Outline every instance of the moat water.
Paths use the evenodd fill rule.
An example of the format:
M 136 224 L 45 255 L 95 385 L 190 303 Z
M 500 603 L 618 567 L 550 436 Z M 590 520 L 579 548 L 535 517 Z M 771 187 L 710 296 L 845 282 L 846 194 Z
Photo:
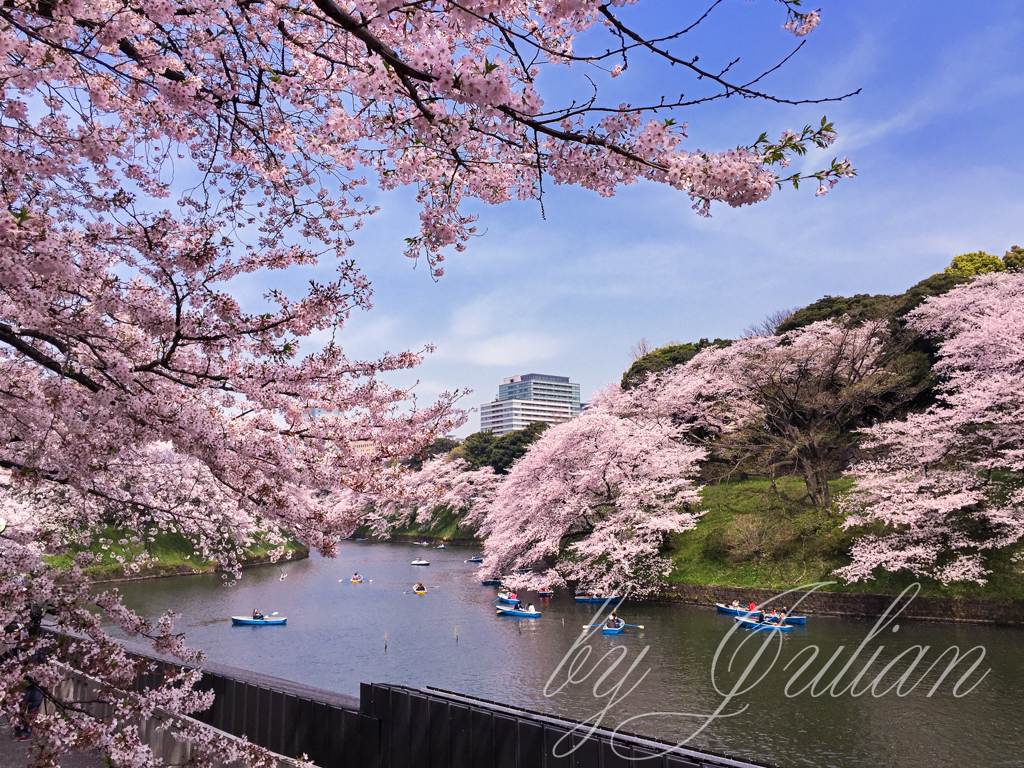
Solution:
M 498 617 L 492 604 L 497 589 L 481 586 L 476 565 L 464 562 L 475 550 L 454 547 L 444 551 L 410 545 L 344 542 L 336 560 L 319 557 L 247 570 L 239 583 L 227 589 L 218 575 L 199 575 L 118 584 L 128 606 L 151 618 L 173 608 L 191 646 L 203 649 L 211 660 L 357 696 L 361 681 L 447 689 L 582 720 L 608 708 L 601 725 L 611 729 L 636 716 L 622 730 L 658 737 L 729 755 L 787 766 L 1024 766 L 1024 629 L 897 621 L 872 638 L 873 620 L 811 617 L 806 626 L 786 635 L 732 632 L 733 618 L 706 608 L 625 601 L 618 612 L 628 623 L 645 625 L 617 636 L 591 635 L 575 646 L 585 625 L 601 606 L 576 604 L 570 595 L 558 592 L 549 602 L 525 595 L 544 612 L 537 620 Z M 229 616 L 250 614 L 254 608 L 288 617 L 286 627 L 232 627 Z M 975 650 L 935 686 L 952 657 L 954 647 Z M 835 659 L 813 688 L 798 694 L 834 655 Z M 425 596 L 407 592 L 419 578 L 430 588 Z M 787 684 L 814 653 L 818 654 L 785 693 Z M 835 685 L 830 685 L 860 646 L 860 652 Z M 348 579 L 357 570 L 369 581 L 353 586 Z M 428 568 L 409 564 L 418 555 L 430 561 Z M 906 682 L 884 694 L 906 672 Z M 745 692 L 729 698 L 738 681 Z M 918 666 L 908 670 L 910 660 L 921 656 Z

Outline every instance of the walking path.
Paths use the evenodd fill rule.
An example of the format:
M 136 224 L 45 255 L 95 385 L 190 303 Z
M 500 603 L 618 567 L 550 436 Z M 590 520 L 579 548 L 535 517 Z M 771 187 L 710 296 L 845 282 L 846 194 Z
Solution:
M 26 768 L 30 762 L 29 750 L 31 745 L 31 740 L 20 741 L 13 737 L 12 727 L 7 723 L 0 720 L 0 768 Z M 59 764 L 64 768 L 103 768 L 103 757 L 97 752 L 80 752 L 62 757 Z

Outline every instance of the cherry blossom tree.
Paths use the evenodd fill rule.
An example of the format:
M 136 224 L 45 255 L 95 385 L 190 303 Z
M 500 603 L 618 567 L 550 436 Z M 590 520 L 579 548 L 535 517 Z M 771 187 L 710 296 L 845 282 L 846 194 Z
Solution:
M 919 371 L 905 357 L 906 339 L 893 336 L 886 323 L 880 321 L 855 324 L 844 321 L 821 321 L 779 336 L 761 335 L 737 340 L 724 347 L 709 346 L 685 364 L 654 375 L 630 392 L 635 410 L 678 422 L 691 441 L 708 447 L 715 459 L 735 468 L 772 475 L 781 467 L 802 475 L 812 502 L 821 508 L 831 505 L 828 478 L 844 469 L 855 453 L 859 436 L 853 432 L 869 418 L 886 414 L 907 401 L 921 386 Z
M 1024 373 L 1024 274 L 984 274 L 944 295 L 931 298 L 908 316 L 910 324 L 939 343 L 935 372 L 942 377 L 937 403 L 922 413 L 910 414 L 905 420 L 884 423 L 867 430 L 872 456 L 849 470 L 858 480 L 849 505 L 848 526 L 882 524 L 886 532 L 863 536 L 854 543 L 852 564 L 838 572 L 851 581 L 871 578 L 876 569 L 908 572 L 941 580 L 986 582 L 986 554 L 1019 541 L 1024 534 Z
M 443 509 L 462 514 L 462 525 L 477 525 L 488 509 L 502 479 L 489 465 L 474 469 L 464 460 L 460 458 L 437 457 L 424 462 L 422 468 L 413 472 L 400 471 L 396 466 L 394 481 L 383 485 L 376 492 L 347 489 L 331 495 L 321 503 L 332 515 L 343 520 L 357 519 L 376 533 L 381 534 L 394 527 L 401 527 L 415 520 L 426 525 Z
M 548 428 L 504 478 L 479 528 L 486 537 L 483 570 L 490 578 L 506 577 L 507 583 L 532 587 L 576 581 L 580 589 L 609 595 L 629 588 L 635 596 L 650 592 L 671 571 L 671 561 L 660 554 L 668 533 L 694 528 L 698 516 L 699 488 L 692 479 L 705 451 L 680 441 L 677 429 L 660 421 L 616 414 L 620 393 L 613 387 L 576 420 Z M 524 576 L 505 576 L 520 567 L 534 567 L 535 572 Z
M 417 488 L 403 485 L 400 463 L 461 422 L 452 392 L 423 407 L 380 377 L 418 364 L 421 353 L 402 352 L 363 362 L 344 355 L 339 336 L 350 311 L 369 308 L 370 287 L 346 254 L 364 217 L 375 210 L 360 194 L 368 173 L 383 191 L 411 185 L 421 206 L 420 231 L 408 241 L 407 255 L 424 258 L 438 278 L 446 247 L 464 248 L 475 226 L 463 203 L 541 198 L 543 181 L 579 184 L 606 196 L 637 180 L 667 184 L 688 194 L 699 214 L 719 200 L 735 207 L 765 200 L 780 183 L 816 179 L 821 192 L 854 170 L 845 159 L 807 176 L 779 177 L 791 157 L 832 144 L 836 131 L 826 120 L 771 140 L 764 134 L 725 152 L 692 147 L 670 113 L 731 96 L 798 104 L 761 88 L 780 62 L 742 78 L 734 63 L 705 69 L 694 54 L 675 49 L 689 28 L 655 39 L 631 27 L 623 3 L 280 0 L 271 2 L 132 0 L 120 4 L 13 0 L 0 5 L 0 469 L 0 503 L 9 526 L 0 539 L 0 624 L 30 623 L 32 606 L 50 599 L 60 627 L 80 633 L 74 643 L 43 634 L 18 636 L 0 668 L 0 709 L 12 716 L 27 678 L 58 703 L 58 714 L 38 720 L 41 763 L 79 746 L 103 746 L 117 765 L 143 766 L 154 759 L 119 725 L 159 704 L 179 713 L 201 705 L 185 676 L 141 695 L 129 690 L 130 666 L 83 607 L 89 599 L 79 569 L 55 575 L 41 558 L 85 541 L 100 523 L 123 526 L 141 541 L 164 529 L 183 533 L 231 573 L 240 547 L 259 536 L 280 544 L 282 532 L 299 536 L 326 553 L 361 520 L 360 498 L 416 498 Z M 594 82 L 621 75 L 639 55 L 695 76 L 700 93 L 637 105 L 606 105 L 595 94 L 548 104 L 537 81 L 543 70 L 575 63 Z M 296 297 L 268 289 L 263 307 L 244 307 L 234 293 L 240 280 L 316 263 L 327 256 L 338 273 Z M 102 681 L 122 709 L 114 720 L 93 719 L 77 701 L 56 701 L 53 685 L 65 663 Z M 108 595 L 98 599 L 106 618 L 130 634 L 153 635 L 158 648 L 192 659 L 173 635 L 168 617 L 150 627 Z M 778 0 L 785 29 L 803 40 L 821 20 L 794 0 Z M 619 463 L 622 514 L 656 502 L 631 490 L 631 471 Z M 374 455 L 357 454 L 351 444 L 369 439 Z M 654 514 L 654 528 L 676 519 L 667 511 Z M 683 498 L 668 481 L 657 497 Z

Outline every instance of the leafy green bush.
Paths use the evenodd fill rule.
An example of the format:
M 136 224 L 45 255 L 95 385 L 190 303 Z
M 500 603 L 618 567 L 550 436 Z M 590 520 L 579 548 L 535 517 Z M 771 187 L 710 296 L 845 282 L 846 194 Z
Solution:
M 995 256 L 981 251 L 959 255 L 953 258 L 950 266 L 945 269 L 945 273 L 968 277 L 991 272 L 1000 272 L 1005 271 L 1006 267 L 1002 260 Z

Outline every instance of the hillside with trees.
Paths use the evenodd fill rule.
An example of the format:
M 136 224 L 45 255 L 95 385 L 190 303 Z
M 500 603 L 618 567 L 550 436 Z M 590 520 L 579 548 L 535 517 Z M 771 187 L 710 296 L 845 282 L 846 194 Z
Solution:
M 592 410 L 571 423 L 504 435 L 474 434 L 441 462 L 491 470 L 486 483 L 462 484 L 456 508 L 421 505 L 415 513 L 418 531 L 457 524 L 486 538 L 487 572 L 500 576 L 521 565 L 543 566 L 521 583 L 574 581 L 591 589 L 653 591 L 660 580 L 743 586 L 794 586 L 802 580 L 839 579 L 841 589 L 889 592 L 917 579 L 933 594 L 1024 596 L 1018 553 L 1024 532 L 1024 435 L 1019 383 L 1024 377 L 1024 252 L 1015 245 L 1002 259 L 980 252 L 955 257 L 949 268 L 896 295 L 826 297 L 803 309 L 779 312 L 740 339 L 672 345 L 641 355 L 623 376 L 623 385 L 600 393 Z M 504 443 L 517 446 L 514 459 L 497 449 Z

